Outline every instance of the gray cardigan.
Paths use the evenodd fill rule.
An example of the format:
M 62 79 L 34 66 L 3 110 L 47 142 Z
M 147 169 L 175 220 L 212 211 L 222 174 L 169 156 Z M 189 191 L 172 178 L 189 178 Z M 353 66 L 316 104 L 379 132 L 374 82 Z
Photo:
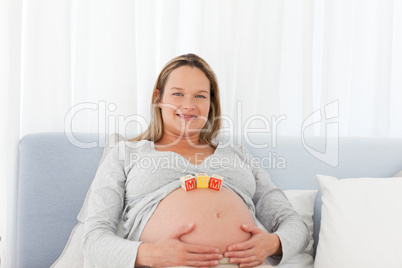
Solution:
M 179 178 L 185 175 L 198 173 L 217 174 L 225 177 L 223 186 L 238 194 L 244 201 L 253 217 L 258 219 L 268 231 L 276 233 L 281 240 L 283 256 L 278 258 L 274 256 L 268 259 L 273 264 L 284 262 L 305 248 L 308 242 L 308 229 L 300 217 L 292 208 L 282 191 L 274 186 L 266 170 L 260 166 L 259 162 L 242 146 L 234 145 L 218 146 L 214 154 L 206 158 L 201 165 L 193 165 L 178 153 L 156 151 L 153 142 L 143 141 L 136 142 L 119 142 L 115 148 L 110 151 L 99 168 L 91 187 L 91 195 L 88 201 L 88 212 L 85 222 L 85 229 L 82 243 L 86 266 L 91 267 L 95 265 L 101 267 L 134 267 L 138 249 L 141 243 L 139 238 L 144 228 L 160 201 L 180 186 Z

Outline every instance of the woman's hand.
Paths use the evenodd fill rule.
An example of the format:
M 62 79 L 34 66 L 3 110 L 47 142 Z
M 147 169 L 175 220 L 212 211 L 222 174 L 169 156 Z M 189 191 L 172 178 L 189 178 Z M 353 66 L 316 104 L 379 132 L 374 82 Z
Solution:
M 225 257 L 230 257 L 229 261 L 232 263 L 239 263 L 241 267 L 251 267 L 259 265 L 263 263 L 267 257 L 273 255 L 282 253 L 281 245 L 279 237 L 275 234 L 266 232 L 259 228 L 255 225 L 251 224 L 245 224 L 240 227 L 246 232 L 251 233 L 251 237 L 247 241 L 240 243 L 235 244 L 228 246 L 228 250 L 225 254 Z
M 180 241 L 180 237 L 193 231 L 195 227 L 193 223 L 180 228 L 174 233 L 168 237 L 154 243 L 144 243 L 140 245 L 137 257 L 136 266 L 164 267 L 177 266 L 209 267 L 218 265 L 218 260 L 223 258 L 222 254 L 219 254 L 219 249 L 213 247 L 191 244 L 185 243 Z

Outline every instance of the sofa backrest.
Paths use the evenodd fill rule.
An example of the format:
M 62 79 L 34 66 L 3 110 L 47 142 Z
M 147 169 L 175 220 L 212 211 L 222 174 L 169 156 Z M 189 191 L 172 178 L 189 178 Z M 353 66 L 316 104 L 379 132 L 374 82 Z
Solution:
M 23 268 L 50 267 L 61 253 L 73 228 L 77 223 L 77 216 L 96 171 L 103 152 L 103 148 L 82 149 L 71 144 L 63 133 L 44 133 L 27 135 L 20 140 L 19 171 L 18 196 L 17 233 L 17 266 Z M 76 134 L 77 139 L 83 141 L 91 141 L 97 138 L 95 134 Z
M 96 171 L 103 152 L 103 145 L 88 149 L 80 148 L 70 142 L 64 133 L 43 133 L 27 135 L 20 141 L 20 156 L 18 200 L 17 255 L 18 267 L 49 267 L 60 255 L 68 239 L 70 233 L 77 222 L 77 216 Z M 402 139 L 347 138 L 331 139 L 313 137 L 305 140 L 299 137 L 274 137 L 256 134 L 240 140 L 232 136 L 233 142 L 243 144 L 254 155 L 262 160 L 263 166 L 267 168 L 274 183 L 282 189 L 320 189 L 315 175 L 320 174 L 336 176 L 341 179 L 348 177 L 390 177 L 402 168 Z M 316 202 L 314 220 L 314 237 L 317 244 L 320 225 L 321 205 L 321 196 L 319 191 Z M 74 134 L 75 140 L 88 144 L 99 140 L 99 134 L 88 134 L 79 133 Z M 264 148 L 255 148 L 264 145 L 269 145 Z

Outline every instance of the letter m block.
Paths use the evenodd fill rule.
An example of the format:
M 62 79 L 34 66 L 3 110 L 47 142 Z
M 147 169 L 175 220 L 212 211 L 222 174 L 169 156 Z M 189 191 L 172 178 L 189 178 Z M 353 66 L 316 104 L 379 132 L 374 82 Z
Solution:
M 189 191 L 197 188 L 197 184 L 194 176 L 190 174 L 185 176 L 184 176 L 180 178 L 181 186 L 185 191 Z
M 209 183 L 208 188 L 213 189 L 219 191 L 220 191 L 221 187 L 222 187 L 222 183 L 224 179 L 224 177 L 217 175 L 212 175 L 209 181 Z

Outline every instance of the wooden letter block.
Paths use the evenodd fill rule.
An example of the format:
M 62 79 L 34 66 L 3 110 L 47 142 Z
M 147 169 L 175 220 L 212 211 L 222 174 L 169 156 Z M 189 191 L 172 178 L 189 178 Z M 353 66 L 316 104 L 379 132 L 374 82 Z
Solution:
M 180 178 L 181 186 L 185 191 L 189 191 L 197 188 L 197 183 L 194 176 L 190 174 L 185 176 L 184 176 Z
M 208 188 L 209 178 L 208 174 L 204 173 L 196 173 L 195 175 L 197 182 L 197 188 Z
M 208 188 L 213 189 L 219 191 L 220 191 L 221 187 L 222 187 L 222 183 L 224 179 L 224 177 L 217 175 L 212 175 L 210 178 Z

